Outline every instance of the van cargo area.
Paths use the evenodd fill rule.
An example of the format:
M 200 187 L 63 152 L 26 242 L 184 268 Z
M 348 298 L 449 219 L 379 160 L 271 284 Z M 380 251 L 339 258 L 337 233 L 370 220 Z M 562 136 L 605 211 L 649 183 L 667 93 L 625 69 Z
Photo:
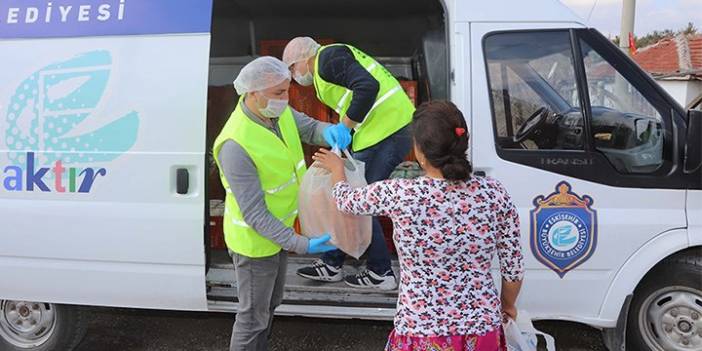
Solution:
M 209 164 L 207 182 L 209 226 L 205 229 L 205 243 L 208 250 L 207 290 L 210 310 L 232 311 L 236 309 L 236 285 L 234 269 L 223 240 L 222 225 L 224 190 L 219 179 L 219 174 L 211 153 L 212 144 L 238 102 L 239 97 L 233 89 L 232 82 L 243 66 L 255 58 L 268 55 L 280 58 L 287 42 L 297 36 L 311 36 L 321 44 L 343 43 L 355 46 L 374 57 L 398 78 L 406 92 L 417 105 L 429 99 L 449 99 L 448 51 L 446 15 L 441 0 L 367 0 L 336 2 L 331 7 L 326 0 L 303 0 L 299 1 L 273 0 L 248 1 L 238 0 L 214 0 L 209 77 L 207 123 L 207 145 Z M 348 287 L 343 283 L 316 283 L 299 277 L 294 273 L 301 266 L 312 263 L 315 257 L 290 255 L 284 304 L 277 312 L 283 314 L 338 318 L 391 319 L 396 303 L 396 292 L 362 291 Z M 302 87 L 293 82 L 290 93 L 290 103 L 292 107 L 322 121 L 338 122 L 338 116 L 316 99 L 313 87 Z M 387 243 L 392 251 L 392 223 L 384 219 L 383 226 Z M 363 257 L 361 262 L 349 261 L 345 268 L 346 274 L 352 274 L 362 263 Z M 304 145 L 306 160 L 309 166 L 315 147 Z M 413 155 L 408 155 L 407 160 L 413 162 Z

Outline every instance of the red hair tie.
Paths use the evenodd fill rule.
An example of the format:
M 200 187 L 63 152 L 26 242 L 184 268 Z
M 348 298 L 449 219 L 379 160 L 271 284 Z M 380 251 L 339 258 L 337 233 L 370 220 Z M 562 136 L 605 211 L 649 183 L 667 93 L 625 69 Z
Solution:
M 463 128 L 456 128 L 455 131 L 456 135 L 460 137 L 464 135 L 466 132 L 467 131 Z

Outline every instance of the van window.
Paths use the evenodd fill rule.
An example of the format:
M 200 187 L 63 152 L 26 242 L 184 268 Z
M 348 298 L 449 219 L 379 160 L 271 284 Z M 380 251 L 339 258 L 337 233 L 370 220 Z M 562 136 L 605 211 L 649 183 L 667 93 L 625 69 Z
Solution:
M 683 146 L 675 136 L 685 132 L 685 111 L 661 89 L 649 75 L 642 70 L 608 39 L 593 29 L 537 29 L 533 30 L 499 31 L 486 34 L 482 41 L 493 123 L 496 155 L 501 159 L 509 162 L 575 178 L 620 187 L 681 189 L 698 184 L 699 178 L 692 178 L 682 172 L 679 166 L 684 154 Z
M 602 152 L 619 172 L 626 173 L 648 173 L 657 170 L 663 163 L 663 127 L 661 115 L 636 87 L 617 71 L 617 69 L 581 39 L 580 44 L 588 86 L 589 98 L 592 111 L 592 130 L 594 145 L 598 151 Z
M 495 129 L 498 146 L 504 149 L 550 150 L 583 150 L 583 130 L 584 120 L 578 93 L 570 35 L 568 31 L 540 31 L 538 32 L 518 32 L 493 34 L 486 38 L 485 47 Z

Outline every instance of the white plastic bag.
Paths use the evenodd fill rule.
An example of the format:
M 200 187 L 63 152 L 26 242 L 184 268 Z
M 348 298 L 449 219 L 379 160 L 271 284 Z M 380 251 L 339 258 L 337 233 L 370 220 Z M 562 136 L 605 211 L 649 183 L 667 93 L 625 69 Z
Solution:
M 529 315 L 526 311 L 519 311 L 516 322 L 510 318 L 504 328 L 508 351 L 537 351 L 538 341 L 537 335 L 541 335 L 546 340 L 546 347 L 548 351 L 555 351 L 555 341 L 553 337 L 534 328 L 533 324 Z
M 358 259 L 367 249 L 370 244 L 372 236 L 372 218 L 368 216 L 357 216 L 341 213 L 337 208 L 336 203 L 332 196 L 331 172 L 312 164 L 301 182 L 299 193 L 299 216 L 302 234 L 308 237 L 314 237 L 327 233 L 331 234 L 331 243 L 346 253 Z M 365 179 L 365 164 L 352 158 L 348 151 L 344 150 L 346 156 L 345 165 L 345 173 L 348 183 L 355 188 L 368 185 Z

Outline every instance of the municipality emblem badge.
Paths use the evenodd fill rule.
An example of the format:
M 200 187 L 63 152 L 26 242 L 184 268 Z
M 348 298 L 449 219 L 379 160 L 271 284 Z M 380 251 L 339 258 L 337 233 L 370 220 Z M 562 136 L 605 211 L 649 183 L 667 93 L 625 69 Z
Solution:
M 589 195 L 580 196 L 572 192 L 572 188 L 570 184 L 564 181 L 556 185 L 556 191 L 548 196 L 539 196 L 534 199 L 533 203 L 535 207 L 531 212 L 530 241 L 531 249 L 537 260 L 554 271 L 562 278 L 569 272 L 589 259 L 596 249 L 597 239 L 597 212 L 592 208 L 593 200 Z

